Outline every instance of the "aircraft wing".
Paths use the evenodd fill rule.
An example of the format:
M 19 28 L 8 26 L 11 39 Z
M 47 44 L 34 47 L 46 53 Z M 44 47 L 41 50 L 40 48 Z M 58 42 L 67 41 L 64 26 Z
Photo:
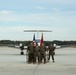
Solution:
M 18 45 L 9 45 L 9 47 L 11 47 L 15 48 L 20 49 L 20 46 Z M 27 48 L 27 46 L 24 46 L 25 51 Z
M 15 48 L 20 48 L 20 46 L 16 45 L 15 44 Z M 24 46 L 24 49 L 27 49 L 27 46 Z
M 76 47 L 76 45 L 74 44 L 71 44 L 67 45 L 60 45 L 56 46 L 56 49 L 68 47 Z
M 24 32 L 53 32 L 50 30 L 24 30 Z

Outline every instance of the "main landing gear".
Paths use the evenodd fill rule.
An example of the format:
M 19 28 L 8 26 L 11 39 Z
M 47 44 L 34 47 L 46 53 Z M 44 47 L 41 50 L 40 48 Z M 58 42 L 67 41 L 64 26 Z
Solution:
M 24 52 L 22 50 L 20 54 L 23 55 L 24 55 Z

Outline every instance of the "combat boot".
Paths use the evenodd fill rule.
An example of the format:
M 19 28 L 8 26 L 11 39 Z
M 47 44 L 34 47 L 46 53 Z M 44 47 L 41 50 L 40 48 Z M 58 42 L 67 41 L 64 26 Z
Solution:
M 43 63 L 46 64 L 46 62 Z
M 55 62 L 53 59 L 53 64 Z

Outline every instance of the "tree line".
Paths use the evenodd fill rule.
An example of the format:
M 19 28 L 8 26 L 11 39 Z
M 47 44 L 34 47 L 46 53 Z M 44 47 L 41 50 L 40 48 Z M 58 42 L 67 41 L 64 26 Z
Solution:
M 19 45 L 21 43 L 22 43 L 27 46 L 27 45 L 31 44 L 29 43 L 33 41 L 18 41 L 6 40 L 0 40 L 0 45 L 3 45 L 8 44 L 6 45 L 10 44 Z M 52 41 L 44 41 L 45 45 L 47 45 L 47 47 L 50 43 L 54 43 L 58 45 L 67 45 L 76 44 L 76 41 L 63 41 L 56 40 Z

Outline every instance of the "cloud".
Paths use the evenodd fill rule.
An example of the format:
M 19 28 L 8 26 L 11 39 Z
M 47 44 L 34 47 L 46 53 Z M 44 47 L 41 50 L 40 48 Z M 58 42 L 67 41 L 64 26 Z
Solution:
M 22 31 L 30 29 L 29 30 L 35 29 L 39 30 L 38 29 L 50 30 L 54 31 L 50 33 L 44 33 L 44 40 L 50 40 L 48 41 L 55 40 L 71 40 L 76 38 L 75 34 L 73 33 L 75 33 L 75 29 L 68 28 L 66 27 L 61 27 L 63 26 L 59 27 L 61 26 L 57 27 L 56 26 L 54 27 L 55 26 L 51 27 L 47 26 L 48 27 L 43 26 L 45 27 L 41 26 L 40 27 L 38 26 L 34 26 L 30 27 L 29 25 L 25 26 L 21 25 L 22 26 L 16 26 L 2 27 L 0 25 L 0 39 L 4 39 L 15 40 L 32 40 L 33 39 L 33 35 L 34 33 L 32 32 L 28 33 L 30 32 L 25 32 L 25 33 Z M 41 38 L 41 33 L 39 33 L 39 38 Z M 37 38 L 37 33 L 36 34 L 35 32 L 36 36 Z M 27 35 L 27 36 L 26 37 L 26 35 Z
M 0 11 L 0 21 L 16 21 L 16 17 L 14 15 L 14 11 L 8 11 L 2 10 L 4 11 Z
M 40 29 L 44 29 L 42 28 L 44 27 L 31 27 L 27 25 L 28 26 L 16 26 L 2 27 L 0 25 L 0 29 L 2 29 L 4 30 L 0 30 L 0 37 L 1 35 L 0 39 L 2 39 L 3 41 L 3 39 L 16 40 L 33 40 L 33 34 L 35 33 L 32 32 L 24 32 L 22 31 L 27 30 L 38 29 L 36 30 Z M 35 32 L 36 36 L 37 38 L 37 33 L 36 34 Z M 45 29 L 47 29 L 47 28 L 43 28 Z M 40 32 L 39 36 L 41 34 Z M 26 37 L 26 35 L 27 35 L 27 36 Z
M 57 12 L 61 11 L 57 8 L 52 8 L 52 11 Z
M 26 29 L 49 29 L 53 31 L 54 32 L 50 34 L 50 32 L 48 37 L 48 34 L 45 33 L 45 39 L 51 38 L 52 39 L 70 39 L 74 37 L 75 39 L 76 35 L 75 37 L 76 28 L 75 30 L 76 26 L 76 12 L 75 8 L 73 9 L 72 9 L 74 6 L 76 6 L 76 0 L 32 0 L 28 1 L 28 2 L 32 1 L 31 2 L 30 4 L 31 5 L 26 4 L 24 4 L 29 6 L 26 7 L 28 11 L 27 12 L 27 13 L 23 11 L 27 11 L 25 10 L 24 9 L 24 8 L 19 11 L 15 12 L 17 11 L 12 11 L 6 10 L 0 11 L 0 35 L 3 35 L 1 36 L 0 37 L 0 38 L 15 39 L 30 39 L 33 33 L 31 34 L 30 32 L 29 34 L 27 33 L 23 33 L 23 30 Z M 36 7 L 36 10 L 32 9 L 33 10 L 31 14 L 31 10 L 29 9 L 34 8 Z M 31 4 L 35 3 L 34 4 L 33 7 Z M 73 6 L 71 6 L 71 5 L 75 5 Z M 66 6 L 64 6 L 65 4 Z M 67 5 L 70 5 L 70 6 L 69 6 Z M 71 8 L 69 7 L 73 7 Z M 29 10 L 29 14 L 28 12 Z M 25 35 L 27 34 L 27 36 Z M 36 4 L 37 3 L 39 4 Z M 64 7 L 61 7 L 62 6 Z M 66 35 L 68 36 L 65 36 Z M 32 2 L 33 1 L 33 3 Z
M 1 11 L 0 14 L 0 21 L 7 22 L 12 22 L 17 24 L 18 23 L 19 25 L 20 22 L 26 24 L 30 25 L 28 26 L 34 26 L 31 24 L 40 25 L 38 26 L 42 25 L 46 25 L 44 26 L 51 25 L 58 25 L 56 26 L 64 25 L 68 25 L 73 24 L 71 26 L 76 24 L 75 19 L 76 21 L 76 17 L 75 14 L 76 16 L 76 11 L 66 11 L 62 12 L 64 11 L 59 11 L 59 9 L 57 8 L 53 8 L 51 9 L 55 11 L 56 12 L 44 13 L 23 13 L 19 14 L 15 12 L 7 11 Z
M 46 8 L 39 6 L 36 8 L 42 10 Z
M 31 2 L 36 3 L 41 3 L 48 4 L 46 3 L 51 4 L 55 5 L 53 6 L 58 5 L 76 5 L 76 0 L 31 0 L 33 1 L 30 0 Z
M 0 10 L 0 15 L 8 15 L 13 13 L 13 11 L 8 11 L 2 10 L 1 12 Z
M 30 14 L 32 13 L 26 13 L 18 14 L 14 12 L 15 13 L 9 13 L 11 12 L 4 11 L 3 13 L 1 12 L 3 14 L 0 14 L 0 21 L 5 22 L 18 22 L 31 23 L 35 23 L 33 24 L 37 23 L 40 24 L 49 23 L 47 22 L 53 19 L 54 21 L 54 17 L 51 17 L 49 14 L 45 13 L 36 13 Z M 4 15 L 4 13 L 5 13 L 5 14 Z M 6 15 L 6 13 L 7 13 L 7 14 Z
M 13 21 L 14 25 L 16 22 L 16 26 L 18 22 L 18 24 L 21 23 L 19 24 L 24 23 L 24 25 L 25 25 L 28 26 L 26 25 L 32 26 L 36 26 L 34 25 L 42 26 L 40 25 L 45 26 L 49 26 L 47 25 L 52 26 L 57 26 L 55 27 L 59 26 L 58 27 L 62 25 L 63 26 L 65 27 L 66 25 L 69 26 L 69 25 L 73 26 L 74 25 L 75 26 L 76 25 L 76 21 L 74 20 L 76 20 L 76 16 L 74 15 L 76 15 L 76 11 L 66 11 L 62 12 L 64 11 L 59 11 L 60 10 L 57 8 L 52 8 L 55 12 L 46 13 L 22 13 L 18 14 L 18 12 L 5 11 L 1 11 L 0 14 L 0 21 L 5 22 L 10 22 L 10 26 Z M 59 12 L 57 12 L 55 11 L 57 11 Z

